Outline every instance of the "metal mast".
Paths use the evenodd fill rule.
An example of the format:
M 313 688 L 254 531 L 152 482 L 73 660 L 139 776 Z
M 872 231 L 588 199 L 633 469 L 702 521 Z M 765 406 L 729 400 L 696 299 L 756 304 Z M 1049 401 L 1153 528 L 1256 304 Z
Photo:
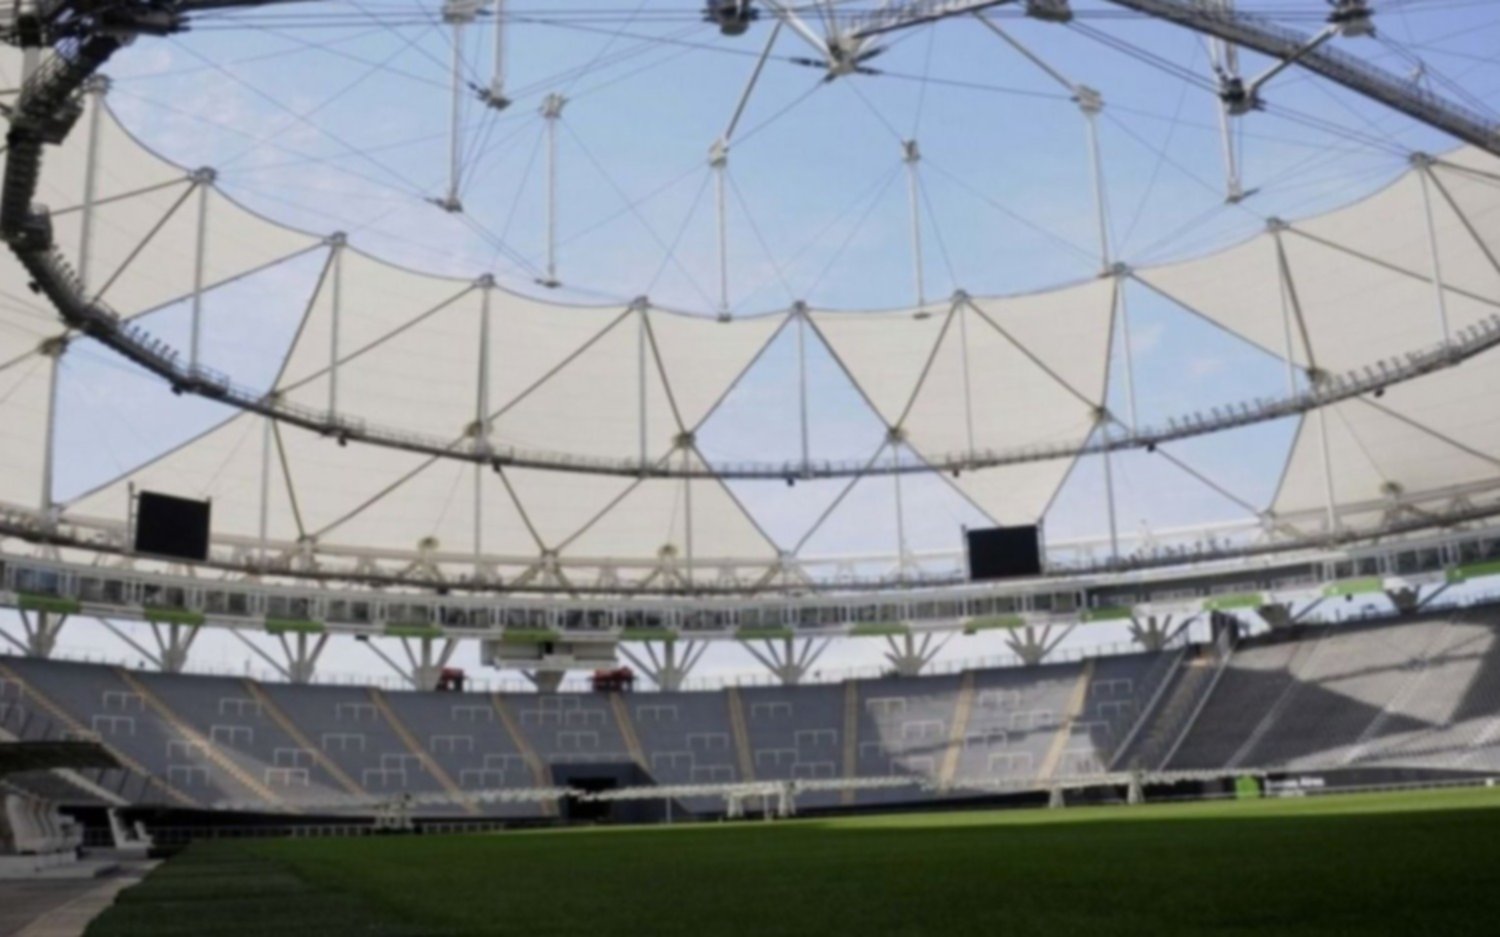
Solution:
M 545 121 L 547 146 L 547 178 L 546 201 L 547 244 L 545 276 L 537 282 L 551 289 L 561 285 L 557 275 L 557 134 L 556 126 L 567 100 L 562 94 L 554 92 L 547 95 L 539 111 Z
M 451 26 L 450 118 L 449 133 L 449 180 L 445 196 L 437 201 L 438 205 L 448 212 L 462 212 L 460 193 L 462 166 L 462 103 L 465 87 L 463 72 L 463 46 L 465 27 L 475 21 L 481 0 L 445 0 L 442 10 L 443 22 Z
M 492 72 L 490 82 L 487 88 L 480 92 L 480 99 L 486 104 L 496 110 L 504 110 L 511 102 L 505 93 L 505 72 L 506 58 L 505 49 L 506 17 L 505 10 L 506 0 L 493 0 L 493 39 Z
M 925 304 L 924 266 L 921 235 L 920 197 L 918 173 L 918 165 L 921 158 L 917 140 L 902 140 L 903 161 L 907 169 L 910 222 L 910 232 L 914 278 L 915 303 L 919 308 Z

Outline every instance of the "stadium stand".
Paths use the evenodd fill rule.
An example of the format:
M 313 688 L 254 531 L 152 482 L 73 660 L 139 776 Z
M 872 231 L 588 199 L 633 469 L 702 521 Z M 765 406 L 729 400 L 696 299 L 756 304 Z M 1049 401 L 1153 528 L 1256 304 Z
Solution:
M 1299 639 L 1278 639 L 1237 649 L 1212 697 L 1168 766 L 1174 769 L 1250 767 L 1291 770 L 1324 770 L 1340 767 L 1415 767 L 1431 769 L 1493 769 L 1500 766 L 1500 673 L 1493 625 L 1458 618 L 1389 625 L 1357 625 L 1319 630 Z
M 538 818 L 552 815 L 550 803 L 471 798 L 474 792 L 532 791 L 596 775 L 673 786 L 880 779 L 898 782 L 879 789 L 802 791 L 799 808 L 870 807 L 956 796 L 1004 783 L 1037 788 L 1126 770 L 1242 773 L 1381 768 L 1479 772 L 1500 769 L 1500 652 L 1493 625 L 1462 613 L 1445 617 L 1286 629 L 1240 641 L 1059 663 L 914 677 L 890 676 L 839 683 L 685 692 L 511 694 L 388 692 L 372 688 L 264 683 L 220 677 L 137 672 L 102 666 L 12 657 L 0 661 L 0 727 L 21 738 L 27 712 L 48 713 L 69 733 L 95 735 L 125 766 L 108 785 L 61 772 L 28 779 L 26 790 L 60 803 L 157 803 L 283 812 L 352 812 L 405 794 L 419 798 L 424 816 Z M 680 802 L 695 813 L 722 810 L 723 799 L 693 790 Z

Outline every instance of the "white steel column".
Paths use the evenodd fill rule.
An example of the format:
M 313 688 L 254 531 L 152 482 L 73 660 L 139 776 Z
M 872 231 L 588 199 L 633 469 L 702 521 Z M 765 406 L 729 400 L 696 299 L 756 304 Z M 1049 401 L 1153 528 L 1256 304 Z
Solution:
M 726 141 L 721 139 L 713 144 L 710 150 L 709 164 L 714 175 L 716 204 L 717 240 L 717 252 L 719 283 L 719 306 L 718 311 L 721 317 L 727 317 L 729 309 L 729 295 L 726 191 L 727 151 Z
M 48 389 L 41 486 L 40 508 L 49 527 L 52 523 L 53 499 L 53 478 L 55 470 L 55 440 L 61 360 L 68 344 L 67 336 L 58 336 L 46 341 L 40 350 L 48 360 Z
M 1324 405 L 1316 409 L 1320 440 L 1322 465 L 1325 491 L 1325 506 L 1328 529 L 1330 534 L 1336 533 L 1338 528 L 1338 519 L 1333 479 L 1333 473 L 1328 435 L 1327 416 L 1328 407 Z
M 1421 185 L 1426 231 L 1429 244 L 1431 273 L 1442 344 L 1445 348 L 1451 345 L 1451 337 L 1435 222 L 1430 191 L 1431 183 L 1429 179 L 1431 159 L 1422 153 L 1412 157 Z
M 473 429 L 474 435 L 473 445 L 476 453 L 488 454 L 491 448 L 490 425 L 491 312 L 494 281 L 492 276 L 486 274 L 477 282 L 481 292 L 481 309 L 479 329 L 479 346 L 476 388 L 476 416 Z M 473 485 L 473 561 L 476 578 L 482 576 L 483 536 L 483 473 L 487 470 L 483 462 L 476 462 L 474 466 Z
M 546 123 L 547 155 L 547 172 L 546 209 L 547 233 L 546 272 L 540 284 L 550 288 L 561 285 L 557 275 L 557 141 L 556 126 L 567 100 L 561 93 L 551 93 L 544 99 L 540 112 Z
M 810 443 L 808 409 L 808 388 L 806 358 L 807 307 L 800 301 L 794 305 L 794 314 L 797 318 L 797 342 L 798 390 L 801 458 L 804 476 L 810 472 Z
M 449 142 L 449 186 L 442 206 L 446 211 L 457 212 L 462 208 L 459 198 L 459 177 L 461 170 L 460 133 L 462 94 L 462 25 L 456 22 L 453 26 L 451 63 L 451 92 Z
M 259 558 L 263 567 L 266 562 L 268 552 L 269 506 L 271 455 L 273 422 L 271 417 L 263 416 L 263 434 L 260 473 L 260 498 L 258 528 Z
M 215 175 L 213 170 L 205 168 L 197 171 L 192 175 L 198 198 L 196 227 L 193 292 L 191 306 L 191 326 L 189 352 L 189 372 L 195 374 L 199 371 L 201 351 L 201 321 L 207 241 L 207 227 L 208 197 Z
M 902 142 L 903 150 L 903 161 L 907 168 L 911 235 L 916 305 L 919 307 L 925 304 L 924 267 L 921 235 L 921 223 L 918 166 L 920 159 L 920 152 L 916 140 L 907 140 Z
M 91 269 L 95 202 L 97 197 L 100 132 L 105 97 L 110 81 L 103 75 L 94 75 L 85 83 L 85 91 L 89 98 L 91 107 L 89 123 L 84 182 L 84 193 L 81 212 L 77 275 L 83 292 L 88 295 Z
M 968 339 L 967 320 L 969 312 L 967 300 L 958 304 L 957 312 L 961 347 L 961 369 L 964 397 L 966 440 L 966 456 L 972 460 L 975 451 L 973 407 L 970 367 L 970 352 Z
M 1218 104 L 1218 112 L 1222 154 L 1226 177 L 1226 202 L 1237 203 L 1245 197 L 1231 120 L 1232 116 L 1229 102 L 1221 95 Z M 1216 37 L 1208 37 L 1207 42 L 1211 65 L 1219 81 L 1221 88 L 1242 83 L 1239 67 L 1237 46 Z M 1206 5 L 1218 13 L 1225 15 L 1233 15 L 1234 0 L 1210 0 Z
M 343 233 L 337 233 L 330 238 L 331 252 L 329 266 L 331 310 L 329 382 L 328 408 L 330 416 L 338 413 L 338 382 L 341 353 L 342 277 L 343 255 L 347 239 Z
M 719 275 L 719 315 L 727 319 L 729 309 L 727 222 L 727 158 L 733 136 L 780 32 L 781 24 L 779 19 L 772 29 L 756 63 L 741 92 L 723 133 L 712 145 L 709 152 L 709 165 L 714 174 L 715 186 Z
M 902 486 L 902 475 L 898 470 L 892 473 L 893 482 L 898 555 L 898 579 L 904 579 L 907 568 L 908 551 L 904 519 L 904 508 Z M 900 430 L 892 429 L 891 454 L 893 468 L 899 468 L 900 463 L 901 443 Z
M 683 479 L 684 503 L 684 535 L 685 557 L 684 573 L 688 587 L 694 584 L 694 553 L 692 487 L 692 477 L 685 475 Z M 683 467 L 685 471 L 691 467 L 691 445 L 683 445 Z
M 1119 550 L 1118 526 L 1112 463 L 1112 454 L 1110 450 L 1106 450 L 1103 454 L 1103 462 L 1107 503 L 1107 517 L 1108 523 L 1111 560 L 1119 560 Z M 1107 416 L 1100 423 L 1100 431 L 1108 435 L 1110 425 Z
M 1130 429 L 1133 433 L 1139 425 L 1134 377 L 1132 335 L 1126 289 L 1128 281 L 1128 270 L 1122 265 L 1116 265 L 1114 274 L 1116 283 L 1115 300 L 1120 332 L 1124 369 L 1125 386 Z
M 1123 281 L 1114 267 L 1108 216 L 1107 200 L 1097 124 L 1097 117 L 1103 106 L 1102 98 L 1096 90 L 1078 84 L 1074 88 L 1075 99 L 1085 119 L 1102 273 L 1116 273 L 1115 310 L 1121 326 L 1120 336 L 1126 371 L 1127 397 L 1132 431 L 1136 423 L 1133 380 L 1133 362 L 1128 324 L 1128 309 L 1123 298 Z M 1120 556 L 1116 499 L 1113 468 L 1113 453 L 1107 449 L 1103 454 L 1111 560 L 1118 560 Z M 1107 436 L 1111 433 L 1112 422 L 1106 411 L 1098 429 Z M 1108 387 L 1104 394 L 1107 402 Z
M 491 82 L 483 97 L 484 102 L 497 110 L 503 110 L 511 103 L 505 94 L 505 0 L 494 0 L 493 9 L 493 56 Z
M 491 406 L 490 399 L 492 298 L 495 282 L 493 276 L 486 274 L 475 283 L 481 291 L 481 303 L 478 341 L 475 424 L 474 428 L 475 450 L 486 454 L 490 447 L 490 422 Z
M 1109 232 L 1105 186 L 1097 125 L 1097 116 L 1103 108 L 1102 96 L 1093 89 L 1077 85 L 1075 92 L 1076 99 L 1085 119 L 1097 227 L 1100 246 L 1101 272 L 1109 272 L 1113 259 Z
M 483 490 L 482 479 L 486 468 L 481 462 L 473 464 L 473 526 L 472 547 L 474 574 L 476 578 L 482 578 L 483 568 Z
M 637 361 L 638 371 L 638 435 L 640 470 L 643 476 L 646 470 L 648 454 L 648 412 L 647 389 L 647 305 L 644 299 L 637 301 L 636 308 L 638 323 Z
M 451 44 L 450 103 L 450 115 L 448 141 L 449 159 L 448 187 L 444 198 L 437 203 L 448 212 L 463 211 L 459 195 L 462 167 L 462 101 L 465 88 L 463 72 L 463 46 L 465 26 L 473 22 L 477 15 L 480 0 L 445 0 L 442 9 L 442 20 L 452 27 Z
M 1276 264 L 1276 275 L 1279 288 L 1283 325 L 1284 354 L 1286 366 L 1287 392 L 1289 396 L 1294 396 L 1297 390 L 1296 367 L 1294 353 L 1293 322 L 1294 312 L 1293 299 L 1281 242 L 1281 229 L 1279 223 L 1273 221 L 1271 227 Z

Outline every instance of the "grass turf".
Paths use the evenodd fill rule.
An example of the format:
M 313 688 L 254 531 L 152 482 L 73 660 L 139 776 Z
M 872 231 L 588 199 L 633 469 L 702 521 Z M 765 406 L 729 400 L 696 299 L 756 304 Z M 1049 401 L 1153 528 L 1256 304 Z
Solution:
M 89 928 L 88 937 L 203 935 L 207 937 L 315 934 L 567 937 L 855 935 L 866 937 L 991 934 L 1018 935 L 1432 935 L 1496 934 L 1500 918 L 1500 885 L 1491 862 L 1500 839 L 1500 789 L 1044 811 L 897 815 L 777 823 L 546 831 L 467 836 L 223 843 L 196 846 L 155 872 Z

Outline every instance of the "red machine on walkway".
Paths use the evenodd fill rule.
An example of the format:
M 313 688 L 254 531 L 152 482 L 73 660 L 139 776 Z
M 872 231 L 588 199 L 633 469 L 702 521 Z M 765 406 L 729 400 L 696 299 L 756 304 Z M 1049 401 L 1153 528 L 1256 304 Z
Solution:
M 635 678 L 633 670 L 627 666 L 611 669 L 599 669 L 594 671 L 592 678 L 592 687 L 595 692 L 605 693 L 612 692 L 629 692 L 633 690 Z

